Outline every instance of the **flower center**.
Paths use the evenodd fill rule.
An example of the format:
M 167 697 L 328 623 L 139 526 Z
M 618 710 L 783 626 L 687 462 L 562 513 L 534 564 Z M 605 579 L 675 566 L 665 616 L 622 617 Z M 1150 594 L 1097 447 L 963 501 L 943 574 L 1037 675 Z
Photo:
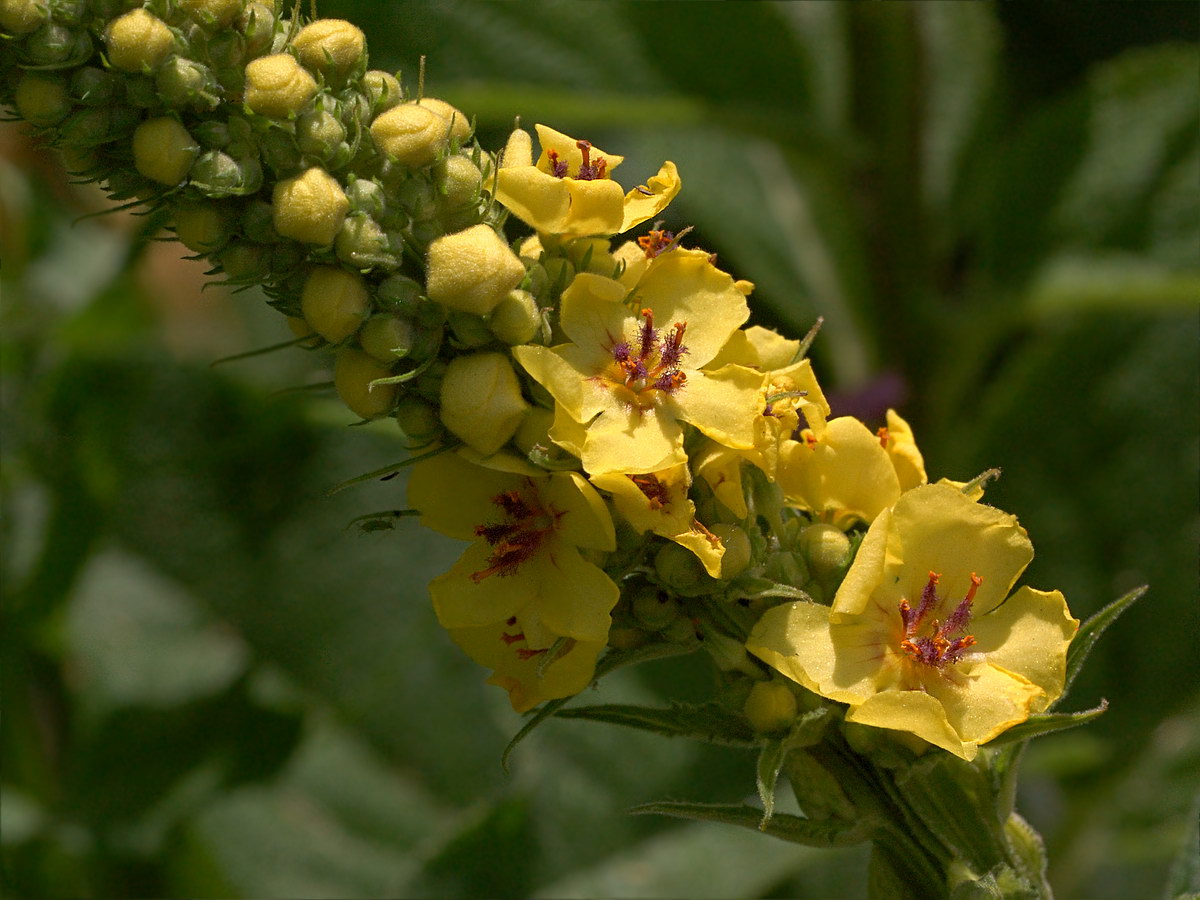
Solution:
M 683 342 L 686 322 L 676 322 L 672 330 L 664 335 L 654 326 L 652 309 L 642 309 L 641 314 L 644 321 L 639 327 L 634 341 L 619 341 L 612 346 L 610 353 L 616 364 L 610 378 L 615 384 L 623 386 L 632 393 L 641 407 L 646 408 L 653 405 L 655 390 L 672 395 L 686 384 L 686 375 L 680 368 L 681 359 L 688 351 Z
M 475 533 L 494 548 L 487 567 L 472 574 L 470 579 L 477 583 L 492 575 L 503 577 L 515 574 L 521 564 L 535 555 L 552 533 L 562 513 L 548 512 L 538 504 L 536 491 L 530 490 L 526 496 L 515 489 L 494 496 L 491 501 L 503 511 L 503 521 L 475 526 Z
M 637 242 L 644 252 L 647 259 L 652 259 L 671 248 L 676 240 L 676 236 L 673 232 L 656 228 L 650 231 L 645 235 L 638 238 Z
M 531 649 L 527 647 L 521 648 L 513 648 L 517 656 L 524 661 L 546 652 L 548 648 L 536 649 Z M 511 646 L 516 643 L 526 641 L 526 636 L 519 630 L 514 633 L 502 632 L 500 638 L 507 646 Z M 511 627 L 516 626 L 517 620 L 515 616 L 511 616 L 506 622 L 506 626 Z
M 590 158 L 592 146 L 587 140 L 580 140 L 575 143 L 583 156 L 578 171 L 573 177 L 577 180 L 588 181 L 606 178 L 607 160 L 598 156 L 594 162 Z M 559 154 L 554 149 L 546 151 L 550 167 L 550 173 L 555 177 L 561 178 L 569 176 L 569 167 L 567 161 L 560 159 Z
M 899 647 L 914 661 L 939 669 L 959 661 L 965 651 L 977 642 L 972 635 L 963 633 L 970 621 L 973 601 L 982 578 L 975 573 L 971 573 L 971 586 L 963 600 L 958 603 L 943 623 L 935 618 L 929 621 L 928 634 L 919 634 L 932 611 L 942 603 L 937 591 L 937 585 L 941 577 L 939 573 L 930 572 L 917 609 L 913 611 L 906 599 L 900 599 L 899 610 L 903 627 L 903 638 Z M 956 633 L 962 633 L 960 637 L 952 637 Z
M 664 484 L 653 474 L 628 475 L 627 476 L 648 500 L 650 509 L 655 511 L 661 509 L 670 502 L 670 495 L 668 487 Z

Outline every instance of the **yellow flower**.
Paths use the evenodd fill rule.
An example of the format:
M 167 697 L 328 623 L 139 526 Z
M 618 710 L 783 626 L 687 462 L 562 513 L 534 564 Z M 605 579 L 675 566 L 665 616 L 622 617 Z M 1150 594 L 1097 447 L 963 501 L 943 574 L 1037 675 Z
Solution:
M 758 414 L 753 421 L 753 446 L 748 450 L 737 450 L 711 441 L 694 459 L 696 473 L 706 480 L 716 495 L 731 511 L 743 518 L 748 514 L 742 487 L 742 462 L 749 461 L 775 480 L 781 452 L 792 444 L 791 436 L 798 428 L 806 426 L 816 435 L 824 435 L 829 407 L 808 359 L 793 362 L 799 350 L 799 342 L 785 339 L 772 330 L 755 326 L 735 332 L 710 367 L 730 363 L 756 368 L 764 372 L 759 391 Z
M 515 456 L 500 453 L 488 459 L 487 468 L 448 452 L 415 465 L 409 487 L 409 505 L 421 511 L 421 523 L 449 536 L 474 541 L 450 571 L 431 582 L 430 591 L 440 623 L 448 629 L 470 629 L 506 624 L 513 633 L 522 633 L 523 648 L 534 653 L 549 650 L 561 638 L 604 645 L 611 622 L 609 614 L 620 591 L 602 570 L 582 555 L 579 548 L 606 551 L 616 548 L 611 516 L 599 494 L 576 472 L 545 473 Z
M 840 417 L 827 423 L 824 435 L 807 428 L 798 441 L 788 440 L 780 451 L 776 477 L 788 500 L 824 520 L 844 528 L 857 519 L 869 524 L 883 510 L 895 503 L 903 492 L 927 482 L 922 458 L 906 421 L 890 409 L 887 415 L 888 426 L 873 433 L 860 421 L 852 417 Z
M 704 368 L 748 315 L 745 299 L 734 287 L 731 277 L 715 267 L 703 251 L 677 249 L 653 259 L 626 303 L 626 288 L 617 281 L 590 273 L 578 273 L 562 296 L 560 327 L 571 343 L 549 348 L 529 344 L 512 351 L 531 376 L 549 390 L 558 405 L 552 439 L 580 456 L 588 473 L 650 473 L 684 462 L 683 421 L 728 447 L 749 448 L 753 445 L 753 421 L 757 414 L 762 373 L 732 364 L 713 371 Z
M 649 531 L 672 540 L 696 554 L 710 576 L 720 579 L 725 547 L 721 539 L 698 521 L 694 504 L 688 497 L 691 477 L 686 464 L 682 463 L 655 473 L 630 475 L 615 473 L 592 476 L 591 481 L 595 486 L 612 494 L 614 507 L 640 534 Z
M 545 650 L 530 648 L 516 618 L 502 623 L 474 628 L 449 628 L 449 635 L 473 660 L 495 671 L 487 681 L 506 690 L 513 708 L 518 713 L 526 712 L 546 700 L 572 696 L 585 688 L 592 680 L 597 657 L 606 643 L 585 641 L 567 640 L 562 645 Z
M 540 232 L 568 236 L 607 235 L 620 233 L 658 215 L 679 192 L 680 182 L 674 163 L 667 161 L 646 185 L 636 187 L 627 193 L 611 177 L 611 172 L 622 162 L 623 157 L 611 155 L 582 140 L 576 140 L 545 126 L 536 125 L 542 152 L 535 165 L 529 163 L 528 140 L 510 140 L 511 153 L 506 151 L 507 164 L 498 169 L 496 199 L 520 219 Z
M 849 706 L 846 720 L 911 733 L 964 759 L 973 759 L 980 745 L 1052 704 L 1063 692 L 1066 650 L 1077 628 L 1060 591 L 1044 592 L 1025 587 L 1007 594 L 1034 555 L 1028 537 L 1013 516 L 974 502 L 952 486 L 939 484 L 916 487 L 874 520 L 830 608 L 806 601 L 769 609 L 749 636 L 748 649 L 783 674 L 816 693 Z

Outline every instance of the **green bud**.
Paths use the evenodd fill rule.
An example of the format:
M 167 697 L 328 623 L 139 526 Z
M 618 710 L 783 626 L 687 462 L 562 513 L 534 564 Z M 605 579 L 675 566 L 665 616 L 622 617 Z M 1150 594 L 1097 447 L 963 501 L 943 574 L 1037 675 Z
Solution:
M 656 632 L 665 628 L 681 616 L 682 611 L 678 602 L 667 592 L 652 585 L 644 585 L 634 593 L 631 604 L 632 614 L 640 625 L 648 631 Z
M 395 418 L 400 429 L 409 440 L 417 447 L 424 446 L 441 437 L 444 432 L 435 406 L 415 396 L 406 395 L 400 401 L 395 410 Z
M 450 310 L 447 314 L 447 322 L 455 339 L 460 346 L 467 348 L 478 348 L 493 342 L 494 338 L 487 324 L 482 317 L 454 310 Z
M 231 82 L 244 88 L 245 76 L 243 67 L 248 55 L 245 38 L 239 33 L 233 30 L 220 30 L 208 40 L 206 46 L 207 59 L 210 65 L 221 74 L 221 80 L 225 83 Z
M 813 576 L 822 581 L 826 581 L 830 577 L 844 572 L 850 561 L 850 542 L 845 533 L 831 524 L 818 523 L 805 528 L 800 534 L 798 544 Z
M 439 211 L 437 194 L 435 186 L 423 177 L 408 177 L 395 193 L 399 202 L 414 221 L 426 221 L 435 217 Z
M 270 259 L 266 248 L 248 241 L 234 240 L 229 243 L 219 256 L 219 262 L 223 271 L 235 282 L 241 283 L 264 280 L 270 268 Z
M 609 629 L 608 646 L 620 650 L 631 650 L 645 645 L 650 639 L 651 635 L 642 629 L 630 626 L 615 625 Z
M 168 105 L 179 108 L 188 108 L 199 111 L 214 110 L 219 103 L 220 88 L 211 70 L 202 63 L 176 56 L 164 63 L 157 71 L 155 81 L 158 92 Z
M 363 213 L 377 220 L 382 219 L 387 211 L 387 199 L 386 194 L 381 185 L 369 178 L 352 178 L 344 190 L 350 205 L 350 214 Z
M 392 274 L 379 283 L 376 296 L 381 306 L 401 314 L 410 315 L 415 312 L 423 300 L 424 288 L 420 283 L 409 277 L 399 274 Z
M 394 250 L 390 238 L 370 216 L 360 214 L 347 216 L 341 227 L 335 240 L 335 251 L 339 259 L 356 268 L 367 269 L 377 266 L 389 269 L 397 268 L 400 264 L 399 254 Z
M 297 119 L 295 135 L 300 151 L 321 161 L 331 157 L 346 138 L 346 130 L 340 121 L 331 113 L 323 109 L 313 109 L 304 113 Z
M 74 109 L 65 81 L 61 78 L 36 72 L 26 71 L 16 89 L 14 98 L 16 107 L 21 116 L 35 126 L 46 127 L 56 124 L 67 116 Z
M 190 172 L 191 184 L 207 196 L 214 198 L 249 195 L 257 192 L 262 184 L 262 172 L 260 164 L 252 158 L 236 160 L 226 153 L 218 150 L 209 150 L 200 154 Z
M 258 243 L 273 244 L 280 242 L 282 238 L 275 229 L 273 219 L 273 210 L 270 204 L 262 200 L 254 199 L 245 207 L 241 217 L 241 228 L 246 237 Z
M 19 35 L 34 32 L 50 18 L 49 4 L 44 0 L 0 0 L 0 28 L 11 34 Z
M 749 537 L 741 527 L 727 523 L 718 523 L 711 526 L 709 530 L 720 539 L 726 550 L 721 559 L 720 572 L 722 579 L 731 579 L 745 570 L 750 564 L 752 557 L 752 549 Z
M 769 734 L 787 730 L 795 719 L 798 709 L 795 694 L 787 685 L 780 681 L 757 681 L 751 689 L 743 707 L 743 711 L 752 728 L 758 733 Z
M 215 203 L 199 203 L 177 207 L 174 211 L 173 216 L 176 236 L 187 248 L 198 254 L 210 254 L 220 249 L 230 237 L 228 219 L 222 207 Z
M 118 80 L 111 72 L 95 67 L 78 68 L 72 75 L 70 85 L 70 93 L 76 102 L 90 106 L 104 105 L 113 102 L 118 95 L 121 86 Z
M 364 351 L 381 362 L 392 363 L 409 355 L 413 347 L 415 332 L 413 325 L 408 319 L 390 315 L 376 315 L 367 320 L 359 334 L 359 342 Z
M 398 385 L 381 385 L 371 386 L 371 382 L 392 375 L 390 368 L 359 349 L 349 347 L 338 351 L 335 361 L 334 382 L 338 395 L 350 410 L 364 419 L 372 419 L 390 412 L 395 405 L 398 395 Z
M 478 167 L 467 157 L 460 155 L 448 157 L 445 163 L 445 169 L 443 179 L 441 183 L 446 205 L 451 209 L 471 204 L 477 200 L 480 192 L 482 175 Z
M 697 643 L 700 639 L 700 634 L 695 623 L 688 617 L 681 615 L 674 620 L 661 630 L 661 635 L 667 642 L 688 645 Z
M 272 6 L 262 2 L 251 2 L 246 4 L 239 18 L 239 26 L 245 41 L 245 52 L 249 58 L 269 51 L 276 35 L 276 15 Z
M 62 145 L 80 148 L 96 147 L 132 132 L 138 118 L 137 111 L 124 107 L 96 107 L 75 110 L 60 126 L 59 137 Z
M 687 597 L 704 595 L 710 593 L 719 586 L 719 582 L 708 575 L 696 555 L 682 546 L 673 542 L 665 542 L 654 558 L 654 566 L 660 581 L 680 595 Z
M 403 98 L 400 84 L 396 77 L 384 71 L 378 70 L 370 70 L 365 73 L 362 81 L 362 85 L 370 105 L 370 112 L 373 117 L 392 108 L 402 102 Z
M 304 163 L 302 155 L 293 133 L 285 128 L 273 128 L 260 136 L 259 149 L 264 163 L 276 174 L 292 173 L 303 167 Z
M 214 120 L 208 120 L 194 124 L 191 132 L 205 149 L 224 149 L 228 146 L 232 139 L 230 124 L 224 121 Z
M 438 353 L 443 339 L 444 328 L 438 326 L 426 326 L 417 328 L 414 338 L 410 358 L 415 362 L 419 364 L 429 360 Z
M 444 360 L 438 359 L 431 364 L 429 368 L 412 383 L 415 393 L 433 403 L 439 403 L 441 394 L 442 386 L 449 364 Z M 420 359 L 415 349 L 411 357 L 416 362 Z
M 489 326 L 493 334 L 501 341 L 511 346 L 516 346 L 529 343 L 537 337 L 542 325 L 542 315 L 532 295 L 528 291 L 514 289 L 493 309 L 489 321 Z
M 23 42 L 24 51 L 30 63 L 36 66 L 51 68 L 66 68 L 75 66 L 87 60 L 92 54 L 93 48 L 91 39 L 87 31 L 81 28 L 72 28 L 51 22 L 43 25 Z

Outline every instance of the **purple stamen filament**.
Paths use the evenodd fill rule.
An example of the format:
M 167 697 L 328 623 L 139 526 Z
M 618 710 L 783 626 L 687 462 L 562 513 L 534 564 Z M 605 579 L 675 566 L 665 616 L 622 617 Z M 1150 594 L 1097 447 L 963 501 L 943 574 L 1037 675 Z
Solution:
M 970 620 L 974 598 L 982 578 L 975 573 L 971 573 L 971 586 L 963 600 L 958 603 L 943 623 L 933 618 L 929 635 L 918 634 L 930 613 L 939 605 L 940 600 L 936 589 L 941 576 L 931 571 L 917 608 L 913 611 L 906 599 L 900 599 L 899 608 L 903 632 L 900 648 L 915 661 L 938 669 L 957 662 L 976 641 L 972 635 L 964 634 L 959 637 L 951 637 L 957 632 L 964 632 Z
M 650 389 L 673 394 L 686 383 L 686 374 L 679 369 L 682 358 L 688 351 L 683 342 L 686 322 L 677 322 L 665 336 L 654 326 L 652 309 L 642 309 L 643 321 L 633 342 L 619 341 L 612 346 L 610 352 L 617 365 L 619 381 L 634 394 L 638 395 Z
M 485 540 L 494 550 L 485 569 L 472 573 L 471 579 L 475 584 L 492 575 L 503 577 L 515 574 L 521 564 L 535 555 L 555 528 L 558 514 L 548 513 L 515 489 L 494 496 L 491 501 L 503 511 L 504 519 L 499 522 L 475 526 L 475 534 Z

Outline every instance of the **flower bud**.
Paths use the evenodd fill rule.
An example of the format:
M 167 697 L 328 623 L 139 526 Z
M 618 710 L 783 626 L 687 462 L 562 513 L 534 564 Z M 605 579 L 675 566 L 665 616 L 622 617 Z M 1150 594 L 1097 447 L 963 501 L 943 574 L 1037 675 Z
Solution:
M 439 403 L 443 384 L 448 367 L 446 360 L 438 359 L 433 361 L 427 369 L 411 383 L 412 390 L 418 395 L 433 403 Z M 410 358 L 414 361 L 422 360 L 415 349 Z
M 301 63 L 310 70 L 342 79 L 365 59 L 365 37 L 362 31 L 350 22 L 339 19 L 322 19 L 313 22 L 301 29 L 296 35 L 292 43 L 299 55 Z
M 112 102 L 117 96 L 120 86 L 118 79 L 111 72 L 91 66 L 78 68 L 71 77 L 70 92 L 76 102 L 90 106 L 104 105 Z
M 335 252 L 340 260 L 358 269 L 367 269 L 377 266 L 390 269 L 399 268 L 400 262 L 398 255 L 393 251 L 390 239 L 375 220 L 366 215 L 350 215 L 344 221 L 335 240 Z
M 428 110 L 436 115 L 445 122 L 449 130 L 449 138 L 460 141 L 471 135 L 472 130 L 470 122 L 462 112 L 447 102 L 433 97 L 425 97 L 416 102 L 419 106 Z
M 268 2 L 251 2 L 246 4 L 238 19 L 238 26 L 244 41 L 246 57 L 255 57 L 269 50 L 276 35 L 275 25 L 276 19 L 274 0 Z
M 334 384 L 339 397 L 352 412 L 364 419 L 372 419 L 387 413 L 395 406 L 399 386 L 390 384 L 371 387 L 371 382 L 392 375 L 390 368 L 359 349 L 347 347 L 338 351 L 335 361 L 334 374 Z
M 444 178 L 441 183 L 444 191 L 446 205 L 452 209 L 465 206 L 474 202 L 480 191 L 482 174 L 479 169 L 471 160 L 463 155 L 450 156 L 446 161 Z
M 658 578 L 662 583 L 682 596 L 697 596 L 711 592 L 719 583 L 708 575 L 701 562 L 693 552 L 674 542 L 665 542 L 655 556 L 654 565 Z
M 720 539 L 725 548 L 725 552 L 721 558 L 720 575 L 722 579 L 730 579 L 741 573 L 749 566 L 752 556 L 751 542 L 746 532 L 738 525 L 727 523 L 718 523 L 711 526 L 709 530 Z
M 525 267 L 490 225 L 480 224 L 457 233 L 439 238 L 431 244 L 428 254 L 427 292 L 430 298 L 446 307 L 483 316 L 491 312 L 524 277 Z
M 160 117 L 142 122 L 134 132 L 132 142 L 134 162 L 138 172 L 154 181 L 170 186 L 175 186 L 183 181 L 199 153 L 200 147 L 179 121 L 170 117 Z
M 410 102 L 395 106 L 379 115 L 370 126 L 371 134 L 377 146 L 386 156 L 402 165 L 415 168 L 429 165 L 447 148 L 450 126 L 446 119 L 422 105 Z
M 486 323 L 482 317 L 454 310 L 449 310 L 446 316 L 446 321 L 457 344 L 465 348 L 477 348 L 494 342 L 494 338 Z
M 267 277 L 270 259 L 266 249 L 262 246 L 246 241 L 234 240 L 220 253 L 219 260 L 222 269 L 234 282 L 262 281 Z
M 819 580 L 823 580 L 842 569 L 849 563 L 850 541 L 841 530 L 830 524 L 818 523 L 807 527 L 801 533 L 799 539 L 799 548 L 808 564 L 810 572 Z
M 301 346 L 308 347 L 317 347 L 323 345 L 324 341 L 313 330 L 306 320 L 301 317 L 293 316 L 288 316 L 286 320 L 288 327 L 297 338 L 310 338 L 309 340 L 302 342 Z
M 278 182 L 273 191 L 275 229 L 282 235 L 306 243 L 321 245 L 332 244 L 344 220 L 350 204 L 337 180 L 319 167 L 312 167 L 301 175 Z
M 542 407 L 534 406 L 527 413 L 513 438 L 513 442 L 522 453 L 528 455 L 540 447 L 544 450 L 550 450 L 554 445 L 548 434 L 554 420 L 554 413 L 550 410 Z
M 377 297 L 381 306 L 399 313 L 409 315 L 415 312 L 422 302 L 424 290 L 422 285 L 413 279 L 400 274 L 393 274 L 379 283 L 377 290 Z
M 518 128 L 513 131 L 509 137 L 501 157 L 501 168 L 528 166 L 533 165 L 532 150 L 532 139 L 529 133 L 522 129 Z
M 513 289 L 494 307 L 489 320 L 489 326 L 493 334 L 501 341 L 511 346 L 521 345 L 533 341 L 541 329 L 542 315 L 532 295 L 527 290 Z
M 296 141 L 300 151 L 322 161 L 332 156 L 346 137 L 346 130 L 340 121 L 328 111 L 321 109 L 307 111 L 298 118 L 295 131 Z
M 187 248 L 198 254 L 209 254 L 219 250 L 230 236 L 230 231 L 226 217 L 216 203 L 198 203 L 175 208 L 173 216 L 176 236 Z
M 190 174 L 191 185 L 209 197 L 214 198 L 249 195 L 258 192 L 263 179 L 261 167 L 257 160 L 252 158 L 237 160 L 228 154 L 219 150 L 209 150 L 200 154 L 192 167 Z
M 529 406 L 522 396 L 520 384 L 507 355 L 491 352 L 457 357 L 448 364 L 440 392 L 441 419 L 445 427 L 472 448 L 485 456 L 498 451 L 515 433 Z
M 175 55 L 157 70 L 155 81 L 159 96 L 171 106 L 205 111 L 213 109 L 219 104 L 220 87 L 210 69 L 201 63 Z
M 650 640 L 650 635 L 642 629 L 631 626 L 615 625 L 609 631 L 607 646 L 620 650 L 632 650 L 644 645 Z
M 299 113 L 317 92 L 317 83 L 309 73 L 288 53 L 279 53 L 252 60 L 245 68 L 245 85 L 244 102 L 254 112 L 265 116 L 284 118 Z
M 796 698 L 791 689 L 781 681 L 757 681 L 751 689 L 743 707 L 743 711 L 752 728 L 758 733 L 769 734 L 786 730 L 794 720 L 798 710 Z
M 371 115 L 376 116 L 392 108 L 402 102 L 402 93 L 400 84 L 396 77 L 384 71 L 378 70 L 369 70 L 363 75 L 362 85 L 369 102 Z
M 201 25 L 211 29 L 228 27 L 242 12 L 245 5 L 245 0 L 177 0 L 177 6 L 181 9 L 194 21 Z
M 240 219 L 241 232 L 249 239 L 257 243 L 270 244 L 276 244 L 283 240 L 273 226 L 273 210 L 270 204 L 258 199 L 254 199 L 244 207 Z
M 53 125 L 65 118 L 73 110 L 73 104 L 64 81 L 60 78 L 35 72 L 28 71 L 23 74 L 15 92 L 14 100 L 18 111 L 22 117 L 35 126 L 46 127 Z
M 36 66 L 62 68 L 83 63 L 91 56 L 93 48 L 91 38 L 84 28 L 72 28 L 57 22 L 48 22 L 23 41 L 23 48 L 29 62 Z
M 631 602 L 632 614 L 640 625 L 648 631 L 658 632 L 680 617 L 682 611 L 678 602 L 667 592 L 652 585 L 644 585 L 635 592 Z
M 106 40 L 109 62 L 118 69 L 133 72 L 154 69 L 168 57 L 174 48 L 174 34 L 164 22 L 146 10 L 138 7 L 111 22 L 106 31 Z
M 33 32 L 50 18 L 49 4 L 43 0 L 0 0 L 0 28 L 9 33 L 18 35 Z
M 359 335 L 359 343 L 363 350 L 376 359 L 389 364 L 407 356 L 411 351 L 414 340 L 414 326 L 408 319 L 390 315 L 376 315 L 367 320 Z
M 400 400 L 395 411 L 395 418 L 400 429 L 415 447 L 425 446 L 440 437 L 444 433 L 436 410 L 433 405 L 415 396 L 407 395 Z
M 301 297 L 301 308 L 305 319 L 315 331 L 331 343 L 339 343 L 356 332 L 370 311 L 370 300 L 366 284 L 360 275 L 337 267 L 322 266 L 313 269 L 305 282 Z
M 282 128 L 274 128 L 269 130 L 259 138 L 258 147 L 263 162 L 275 173 L 282 176 L 293 172 L 310 164 L 304 160 L 292 131 Z

